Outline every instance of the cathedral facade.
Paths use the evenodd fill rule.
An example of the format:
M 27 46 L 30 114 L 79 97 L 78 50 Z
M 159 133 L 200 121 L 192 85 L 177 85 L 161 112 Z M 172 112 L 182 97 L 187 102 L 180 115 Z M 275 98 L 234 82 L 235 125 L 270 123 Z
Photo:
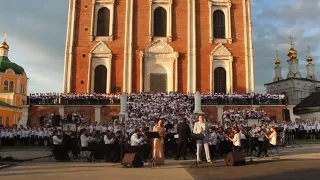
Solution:
M 69 9 L 65 56 L 64 83 L 63 92 L 68 93 L 112 93 L 125 92 L 129 93 L 136 92 L 169 92 L 173 91 L 178 92 L 227 93 L 235 92 L 239 93 L 254 92 L 254 66 L 252 42 L 251 7 L 251 0 L 70 0 Z

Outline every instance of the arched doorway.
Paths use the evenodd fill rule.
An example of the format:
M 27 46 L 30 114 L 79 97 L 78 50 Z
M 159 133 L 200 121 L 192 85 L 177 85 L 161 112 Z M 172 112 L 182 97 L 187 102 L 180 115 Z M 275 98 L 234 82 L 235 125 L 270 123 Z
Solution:
M 217 93 L 226 93 L 226 70 L 222 67 L 217 67 L 214 71 L 214 92 Z
M 100 65 L 95 68 L 94 85 L 94 92 L 97 93 L 106 93 L 106 87 L 107 73 L 107 69 L 104 65 Z
M 151 72 L 150 75 L 150 92 L 167 92 L 167 73 L 165 68 L 160 65 L 155 65 L 155 66 Z

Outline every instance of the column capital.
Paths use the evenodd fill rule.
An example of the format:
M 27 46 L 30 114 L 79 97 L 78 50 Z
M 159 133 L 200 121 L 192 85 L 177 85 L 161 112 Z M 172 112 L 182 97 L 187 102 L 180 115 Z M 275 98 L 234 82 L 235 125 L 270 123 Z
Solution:
M 95 105 L 92 107 L 97 108 L 101 108 L 103 106 L 101 105 Z

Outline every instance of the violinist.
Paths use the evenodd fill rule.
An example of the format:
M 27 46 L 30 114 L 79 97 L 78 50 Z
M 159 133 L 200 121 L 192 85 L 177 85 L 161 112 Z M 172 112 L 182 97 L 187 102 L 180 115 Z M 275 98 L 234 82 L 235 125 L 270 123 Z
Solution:
M 275 129 L 275 126 L 272 126 L 270 129 L 271 133 L 269 136 L 266 132 L 265 135 L 265 137 L 269 140 L 269 144 L 272 146 L 276 146 L 277 144 L 277 133 Z
M 262 152 L 264 153 L 264 156 L 267 154 L 265 141 L 265 131 L 264 133 L 260 127 L 259 127 L 257 131 L 256 135 L 258 138 L 258 144 L 257 144 L 259 148 L 258 154 L 257 157 L 260 157 Z
M 234 128 L 233 131 L 233 136 L 234 134 L 233 138 L 229 137 L 228 138 L 229 140 L 233 142 L 233 150 L 236 151 L 240 151 L 241 147 L 241 142 L 240 137 L 239 130 L 238 128 Z
M 53 134 L 53 139 L 52 137 L 53 143 L 53 152 L 54 158 L 58 161 L 66 161 L 70 160 L 68 155 L 68 151 L 67 151 L 61 146 L 62 144 L 62 139 L 63 138 L 59 137 L 58 132 L 56 129 Z

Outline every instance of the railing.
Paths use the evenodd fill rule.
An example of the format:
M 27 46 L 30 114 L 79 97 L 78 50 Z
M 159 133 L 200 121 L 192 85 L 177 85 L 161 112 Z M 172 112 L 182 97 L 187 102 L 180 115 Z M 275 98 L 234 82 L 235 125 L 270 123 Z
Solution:
M 92 98 L 82 98 L 77 99 L 75 98 L 71 99 L 65 98 L 29 98 L 28 96 L 27 105 L 120 105 L 120 99 L 118 98 L 100 98 L 96 97 Z
M 286 104 L 286 100 L 284 99 L 260 98 L 214 98 L 216 99 L 210 98 L 202 98 L 201 103 L 203 105 L 284 105 Z

